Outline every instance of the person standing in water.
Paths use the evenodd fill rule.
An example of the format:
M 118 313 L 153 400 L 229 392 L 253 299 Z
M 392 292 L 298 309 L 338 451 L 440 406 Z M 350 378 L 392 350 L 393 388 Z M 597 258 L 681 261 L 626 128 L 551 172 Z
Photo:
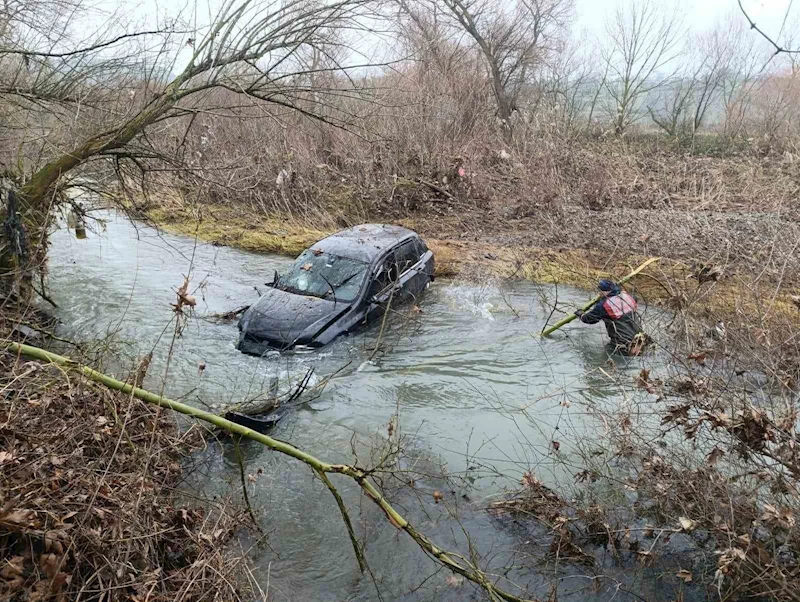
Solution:
M 606 279 L 600 279 L 598 286 L 601 294 L 604 298 L 600 300 L 589 310 L 585 312 L 579 310 L 574 313 L 585 324 L 595 324 L 603 320 L 610 339 L 616 350 L 629 355 L 639 355 L 649 341 L 649 337 L 644 333 L 637 313 L 638 307 L 636 300 L 616 283 Z

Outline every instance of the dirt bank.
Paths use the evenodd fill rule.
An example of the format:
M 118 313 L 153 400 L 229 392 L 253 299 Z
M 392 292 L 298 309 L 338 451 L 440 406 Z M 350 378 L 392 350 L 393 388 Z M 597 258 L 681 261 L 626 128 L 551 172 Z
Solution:
M 596 212 L 579 207 L 564 207 L 556 213 L 501 221 L 494 212 L 487 211 L 482 222 L 477 211 L 433 212 L 426 216 L 417 214 L 390 220 L 421 232 L 436 256 L 436 275 L 469 278 L 487 275 L 592 288 L 599 277 L 621 277 L 649 257 L 660 256 L 662 261 L 630 284 L 648 303 L 694 308 L 697 314 L 709 319 L 728 317 L 761 303 L 753 287 L 765 287 L 771 291 L 770 312 L 785 313 L 797 310 L 790 298 L 796 293 L 799 272 L 794 247 L 800 239 L 800 226 L 771 213 L 703 212 L 631 209 Z M 259 214 L 239 206 L 204 205 L 172 206 L 149 210 L 146 216 L 161 228 L 217 244 L 294 256 L 335 229 L 315 229 L 297 220 Z M 703 276 L 703 265 L 712 275 Z M 743 286 L 750 287 L 744 295 Z

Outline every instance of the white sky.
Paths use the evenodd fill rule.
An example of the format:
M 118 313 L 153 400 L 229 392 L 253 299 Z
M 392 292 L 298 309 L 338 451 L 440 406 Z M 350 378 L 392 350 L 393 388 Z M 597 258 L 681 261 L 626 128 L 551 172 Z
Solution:
M 226 0 L 133 0 L 127 3 L 116 0 L 87 0 L 103 8 L 106 15 L 116 12 L 125 14 L 128 22 L 137 23 L 132 29 L 153 28 L 162 23 L 165 17 L 174 17 L 181 13 L 185 19 L 196 12 L 198 24 L 209 23 L 217 9 Z M 730 14 L 746 23 L 736 0 L 653 0 L 661 3 L 667 12 L 678 6 L 684 17 L 684 24 L 692 30 L 699 31 L 713 26 Z M 786 15 L 787 9 L 791 9 L 787 20 L 787 27 L 794 23 L 800 31 L 800 1 L 793 4 L 793 0 L 742 0 L 745 9 L 758 26 L 779 43 L 782 24 Z M 576 9 L 575 33 L 579 39 L 588 39 L 603 35 L 605 21 L 619 3 L 627 4 L 632 0 L 574 0 Z M 376 40 L 374 44 L 368 43 L 372 48 L 361 51 L 369 53 L 381 53 L 380 46 L 386 44 Z M 178 60 L 179 65 L 190 58 L 190 49 L 184 47 Z M 84 35 L 93 36 L 90 27 L 83 30 Z M 758 36 L 758 32 L 748 32 L 744 35 Z M 265 4 L 270 0 L 260 0 Z M 367 40 L 362 38 L 362 44 Z
M 736 0 L 660 0 L 665 8 L 679 7 L 685 18 L 686 25 L 697 31 L 713 26 L 716 21 L 730 14 L 744 19 Z M 792 6 L 789 18 L 790 22 L 800 16 L 800 6 L 793 7 L 792 0 L 743 0 L 743 6 L 759 27 L 772 37 L 777 37 L 787 8 Z M 602 34 L 605 18 L 620 3 L 615 0 L 576 0 L 577 26 L 578 31 L 585 30 L 591 33 Z
M 688 25 L 695 29 L 701 29 L 711 26 L 719 19 L 729 14 L 741 15 L 737 0 L 660 0 L 665 8 L 680 7 Z M 186 14 L 192 13 L 197 6 L 198 21 L 203 22 L 208 21 L 209 6 L 220 6 L 222 0 L 139 0 L 128 4 L 128 10 L 133 14 L 152 22 L 156 15 L 174 15 L 180 11 Z M 770 34 L 777 36 L 787 9 L 792 6 L 789 21 L 800 16 L 800 6 L 792 7 L 793 0 L 743 0 L 743 5 L 758 26 Z M 618 3 L 630 0 L 575 0 L 577 16 L 576 30 L 587 30 L 592 33 L 601 33 L 606 15 L 614 10 Z M 125 4 L 112 0 L 99 1 L 108 6 L 121 7 Z

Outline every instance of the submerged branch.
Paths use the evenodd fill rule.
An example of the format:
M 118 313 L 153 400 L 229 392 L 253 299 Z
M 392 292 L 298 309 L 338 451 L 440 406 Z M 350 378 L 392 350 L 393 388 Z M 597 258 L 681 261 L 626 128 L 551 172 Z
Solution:
M 420 532 L 401 515 L 372 483 L 364 470 L 345 464 L 329 464 L 292 445 L 235 423 L 217 415 L 127 384 L 68 358 L 39 348 L 10 341 L 1 341 L 0 348 L 19 354 L 80 372 L 83 376 L 108 388 L 126 393 L 146 402 L 201 420 L 240 436 L 256 441 L 273 450 L 294 458 L 308 465 L 319 475 L 338 473 L 349 477 L 355 481 L 366 495 L 383 511 L 390 523 L 398 529 L 404 531 L 430 556 L 445 567 L 478 585 L 494 600 L 498 599 L 510 602 L 530 602 L 497 587 L 487 574 L 476 566 L 453 553 L 442 549 Z

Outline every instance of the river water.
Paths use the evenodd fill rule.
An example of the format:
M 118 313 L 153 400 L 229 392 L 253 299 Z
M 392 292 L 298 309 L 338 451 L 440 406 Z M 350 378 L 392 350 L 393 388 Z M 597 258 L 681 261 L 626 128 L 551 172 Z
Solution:
M 571 324 L 547 341 L 535 337 L 549 317 L 555 296 L 563 308 L 583 303 L 590 293 L 523 282 L 464 283 L 438 278 L 417 308 L 404 308 L 389 320 L 378 353 L 374 353 L 379 327 L 339 340 L 321 350 L 250 357 L 235 351 L 236 323 L 210 320 L 208 316 L 254 302 L 275 269 L 283 270 L 291 259 L 199 243 L 190 238 L 160 233 L 111 213 L 101 213 L 102 223 L 83 241 L 64 228 L 52 236 L 49 285 L 58 305 L 63 335 L 82 340 L 109 339 L 123 358 L 106 369 L 120 371 L 120 362 L 154 351 L 145 387 L 198 406 L 216 408 L 265 395 L 274 378 L 285 391 L 312 367 L 315 383 L 336 372 L 322 392 L 290 413 L 271 434 L 331 462 L 345 461 L 370 466 L 370 454 L 385 444 L 393 415 L 407 450 L 399 462 L 413 486 L 395 487 L 399 482 L 386 477 L 391 499 L 418 528 L 444 547 L 467 553 L 465 531 L 486 568 L 498 568 L 542 552 L 548 539 L 542 528 L 490 516 L 485 505 L 519 483 L 524 472 L 531 471 L 546 484 L 557 486 L 573 482 L 575 441 L 586 445 L 601 428 L 590 408 L 625 403 L 623 393 L 608 373 L 630 374 L 629 383 L 649 359 L 615 360 L 610 366 L 602 327 Z M 382 514 L 345 479 L 335 479 L 350 509 L 374 577 L 360 575 L 332 496 L 305 466 L 255 445 L 243 446 L 251 500 L 269 542 L 253 550 L 256 578 L 270 600 L 315 601 L 372 600 L 460 600 L 483 599 L 471 586 L 450 580 L 409 538 L 388 524 Z M 590 578 L 583 569 L 556 570 L 530 563 L 512 570 L 509 576 L 543 598 L 557 577 L 561 600 L 627 599 L 612 583 Z M 213 493 L 240 494 L 239 472 L 231 449 L 224 445 L 206 453 L 198 485 Z M 177 338 L 171 302 L 186 275 L 199 302 Z M 660 600 L 659 588 L 637 584 L 637 594 Z M 603 573 L 626 583 L 625 572 L 608 565 Z M 434 503 L 434 490 L 442 492 L 442 502 Z

